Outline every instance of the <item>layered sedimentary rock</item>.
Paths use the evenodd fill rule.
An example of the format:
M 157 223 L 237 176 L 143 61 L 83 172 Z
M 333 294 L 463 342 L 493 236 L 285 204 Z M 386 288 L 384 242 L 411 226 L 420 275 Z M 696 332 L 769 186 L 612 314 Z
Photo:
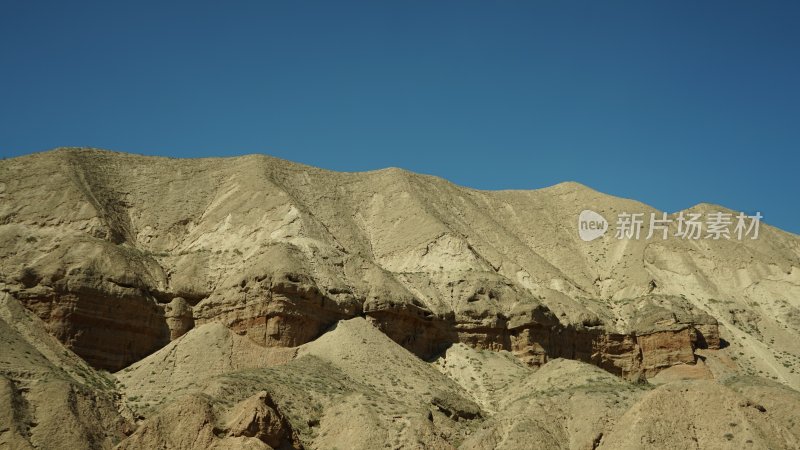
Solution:
M 707 316 L 684 322 L 673 321 L 647 326 L 641 324 L 638 330 L 622 333 L 606 329 L 602 325 L 588 326 L 563 326 L 545 306 L 533 305 L 509 318 L 499 316 L 475 326 L 474 322 L 459 322 L 452 318 L 439 318 L 424 310 L 405 308 L 366 310 L 365 314 L 380 329 L 398 343 L 426 359 L 438 353 L 451 344 L 461 342 L 478 349 L 509 350 L 522 361 L 531 366 L 539 366 L 554 358 L 575 359 L 594 364 L 615 374 L 634 379 L 655 375 L 659 370 L 679 364 L 692 364 L 696 361 L 695 348 L 720 348 L 717 321 Z M 639 302 L 649 302 L 649 297 L 642 297 Z
M 354 174 L 329 172 L 257 155 L 226 159 L 180 160 L 134 156 L 87 149 L 65 149 L 0 162 L 0 447 L 23 448 L 459 448 L 463 449 L 692 447 L 796 449 L 800 440 L 797 416 L 800 321 L 800 238 L 762 224 L 759 240 L 618 240 L 608 235 L 586 243 L 578 238 L 574 219 L 585 208 L 611 219 L 618 212 L 657 212 L 639 203 L 607 196 L 571 182 L 535 191 L 482 192 L 396 169 Z M 691 211 L 714 211 L 714 205 L 699 205 Z
M 85 260 L 71 267 L 40 260 L 35 264 L 24 267 L 19 278 L 22 284 L 7 286 L 8 291 L 46 323 L 49 332 L 95 367 L 111 370 L 117 370 L 160 348 L 170 340 L 170 334 L 163 310 L 145 286 L 140 283 L 135 272 L 126 272 L 131 268 L 123 268 L 122 277 L 115 279 L 113 272 L 102 266 L 87 253 Z
M 196 319 L 198 324 L 214 321 L 220 321 L 239 334 L 246 335 L 259 344 L 270 347 L 293 347 L 311 341 L 339 320 L 352 317 L 358 312 L 359 305 L 355 302 L 339 303 L 327 297 L 314 285 L 313 281 L 298 275 L 289 274 L 274 280 L 270 277 L 255 280 L 259 287 L 247 286 L 240 291 L 222 296 L 212 296 L 196 308 Z
M 110 370 L 118 370 L 162 347 L 169 341 L 169 332 L 160 308 L 150 299 L 143 297 L 115 297 L 106 293 L 80 291 L 68 293 L 48 292 L 38 295 L 27 292 L 23 293 L 18 297 L 23 304 L 47 323 L 47 330 L 95 367 Z
M 443 180 L 392 169 L 356 174 L 330 172 L 258 155 L 216 160 L 181 160 L 145 157 L 85 149 L 63 149 L 1 162 L 0 275 L 3 287 L 42 319 L 55 337 L 95 366 L 115 370 L 131 364 L 202 323 L 218 322 L 266 347 L 295 347 L 317 338 L 341 319 L 363 316 L 398 343 L 423 358 L 432 358 L 454 343 L 462 342 L 478 349 L 509 350 L 527 364 L 538 366 L 558 356 L 586 361 L 628 378 L 648 377 L 671 365 L 695 362 L 695 349 L 720 347 L 720 323 L 732 333 L 752 333 L 757 339 L 778 338 L 783 351 L 792 351 L 790 337 L 798 334 L 795 301 L 800 283 L 800 246 L 797 236 L 763 225 L 758 241 L 621 241 L 608 236 L 586 243 L 577 238 L 576 213 L 588 207 L 608 216 L 620 211 L 655 211 L 647 205 L 603 195 L 572 182 L 536 191 L 483 192 L 456 186 Z M 755 306 L 774 312 L 774 319 L 761 323 L 739 319 L 756 314 Z M 770 363 L 781 379 L 797 384 L 797 374 Z
M 108 375 L 95 372 L 88 364 L 66 349 L 45 330 L 45 324 L 8 294 L 0 292 L 0 448 L 18 449 L 65 448 L 110 448 L 125 437 L 125 433 L 131 431 L 132 423 L 118 413 L 120 394 L 114 390 L 115 383 Z

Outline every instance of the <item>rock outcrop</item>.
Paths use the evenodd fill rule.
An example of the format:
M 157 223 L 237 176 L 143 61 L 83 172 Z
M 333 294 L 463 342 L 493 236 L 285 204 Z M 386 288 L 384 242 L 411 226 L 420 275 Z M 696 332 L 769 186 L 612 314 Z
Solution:
M 258 439 L 274 449 L 283 448 L 302 449 L 303 447 L 298 437 L 285 418 L 279 411 L 278 407 L 267 392 L 261 391 L 236 405 L 229 414 L 230 419 L 227 425 L 228 436 L 234 437 L 253 437 Z

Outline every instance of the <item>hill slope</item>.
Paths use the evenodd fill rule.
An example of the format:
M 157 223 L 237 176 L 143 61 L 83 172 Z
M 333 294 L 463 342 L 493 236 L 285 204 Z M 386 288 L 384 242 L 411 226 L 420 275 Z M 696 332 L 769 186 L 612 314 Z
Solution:
M 61 149 L 0 162 L 0 286 L 9 303 L 33 314 L 27 327 L 49 338 L 50 354 L 78 354 L 75 363 L 89 378 L 102 377 L 94 369 L 116 370 L 120 384 L 103 387 L 116 411 L 106 438 L 81 438 L 105 447 L 125 438 L 122 445 L 197 448 L 210 445 L 261 448 L 265 445 L 315 448 L 429 445 L 471 448 L 519 448 L 534 434 L 560 448 L 633 447 L 644 438 L 666 443 L 652 424 L 670 416 L 681 426 L 681 408 L 700 408 L 674 392 L 708 392 L 709 400 L 750 409 L 699 415 L 694 435 L 710 446 L 746 444 L 791 448 L 799 434 L 793 423 L 774 419 L 765 397 L 782 392 L 773 409 L 797 417 L 785 403 L 794 399 L 800 384 L 800 237 L 762 224 L 758 240 L 615 239 L 612 233 L 587 243 L 577 233 L 577 214 L 588 208 L 610 219 L 622 212 L 658 213 L 643 203 L 608 196 L 572 182 L 534 191 L 475 191 L 438 178 L 392 169 L 361 173 L 336 173 L 259 155 L 232 158 L 184 160 L 138 156 L 90 149 Z M 25 342 L 16 326 L 0 328 L 10 347 L 2 375 L 11 382 L 4 404 L 16 415 L 20 379 L 48 379 L 53 359 L 24 363 Z M 632 414 L 643 419 L 634 436 L 617 431 L 614 424 Z M 36 443 L 20 418 L 13 438 Z M 728 418 L 749 433 L 719 432 Z M 368 420 L 361 429 L 347 424 L 360 411 Z M 690 211 L 722 211 L 721 207 L 698 205 Z M 66 370 L 67 384 L 86 384 Z M 654 391 L 629 383 L 648 380 Z M 198 411 L 191 417 L 180 416 L 184 407 Z M 560 376 L 545 382 L 547 369 Z M 549 412 L 537 419 L 530 408 Z

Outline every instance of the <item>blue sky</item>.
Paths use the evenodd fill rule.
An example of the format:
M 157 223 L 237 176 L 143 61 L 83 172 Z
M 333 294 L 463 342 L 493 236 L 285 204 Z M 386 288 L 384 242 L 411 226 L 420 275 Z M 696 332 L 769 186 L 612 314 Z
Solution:
M 215 2 L 61 2 L 0 0 L 0 156 L 10 157 L 60 146 L 89 146 L 136 153 L 188 157 L 264 153 L 333 170 L 358 171 L 394 166 L 441 176 L 459 184 L 482 189 L 533 189 L 572 179 L 613 195 L 634 198 L 670 212 L 701 202 L 718 203 L 735 210 L 762 211 L 766 222 L 800 234 L 798 173 L 800 163 L 800 2 L 674 1 L 402 1 L 342 2 L 279 1 Z

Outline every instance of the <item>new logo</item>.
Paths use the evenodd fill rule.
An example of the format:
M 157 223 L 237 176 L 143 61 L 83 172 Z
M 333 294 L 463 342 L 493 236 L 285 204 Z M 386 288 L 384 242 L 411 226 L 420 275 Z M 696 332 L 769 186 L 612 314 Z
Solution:
M 604 235 L 608 228 L 608 223 L 602 215 L 591 210 L 582 210 L 578 219 L 578 229 L 580 238 L 584 241 L 591 241 Z

